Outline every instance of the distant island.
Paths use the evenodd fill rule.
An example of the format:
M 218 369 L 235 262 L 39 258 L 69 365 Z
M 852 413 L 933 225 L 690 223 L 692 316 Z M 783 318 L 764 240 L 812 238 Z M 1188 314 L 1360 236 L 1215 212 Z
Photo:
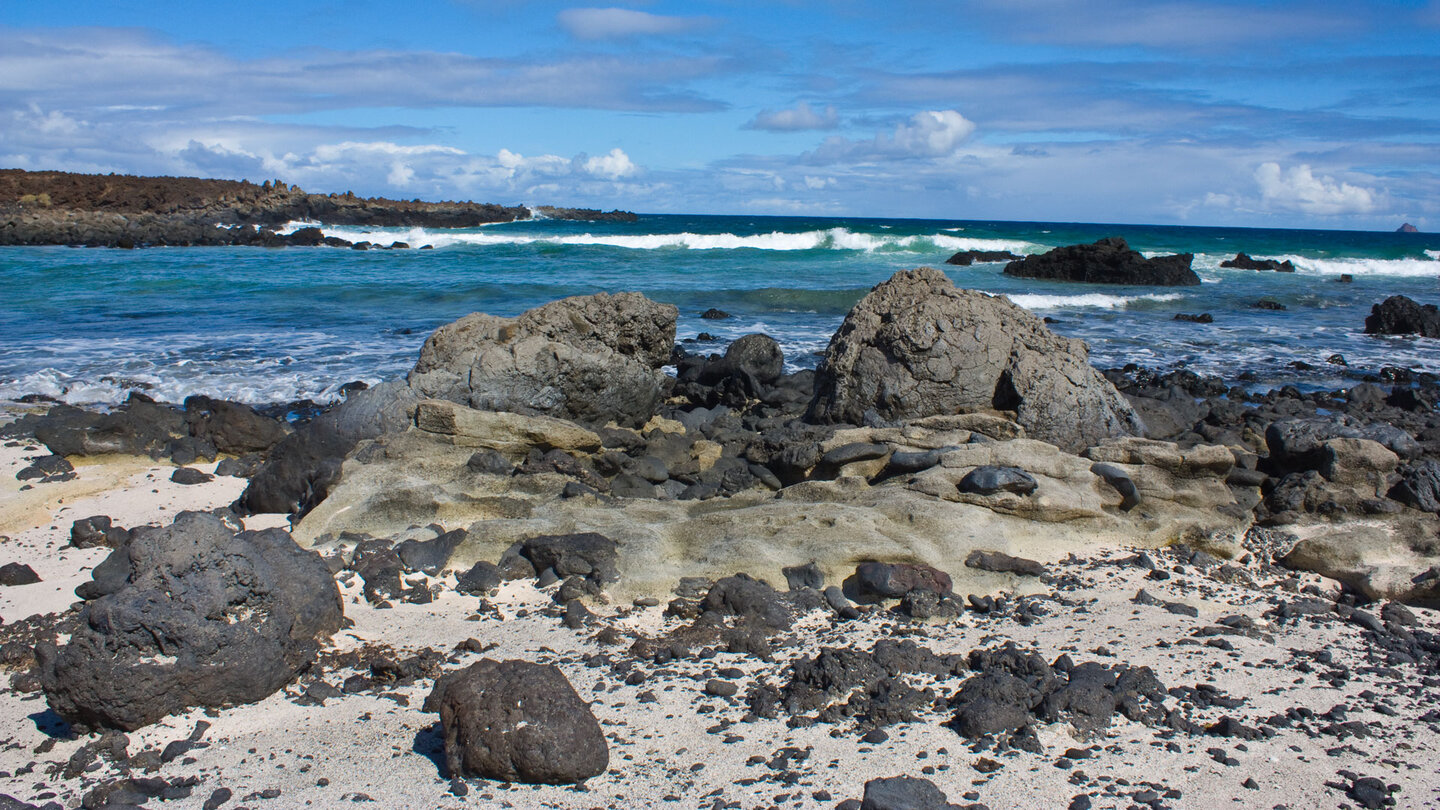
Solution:
M 0 169 L 0 245 L 77 245 L 131 248 L 151 246 L 306 245 L 356 246 L 345 240 L 324 236 L 318 228 L 303 228 L 282 236 L 276 230 L 298 220 L 334 226 L 460 228 L 527 219 L 538 216 L 554 219 L 628 222 L 637 219 L 631 212 L 571 208 L 510 206 L 470 202 L 428 202 L 359 197 L 348 191 L 343 194 L 314 194 L 280 181 L 255 182 L 184 177 L 150 177 Z
M 1419 233 L 1418 229 L 1413 225 L 1407 222 L 1403 224 L 1395 231 L 1398 233 Z

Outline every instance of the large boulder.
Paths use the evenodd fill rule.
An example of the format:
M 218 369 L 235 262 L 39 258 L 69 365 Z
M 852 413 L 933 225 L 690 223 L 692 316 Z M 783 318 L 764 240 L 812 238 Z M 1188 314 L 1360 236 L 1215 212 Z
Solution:
M 1033 255 L 1008 263 L 1003 272 L 1007 276 L 1070 282 L 1162 286 L 1194 286 L 1202 283 L 1191 268 L 1192 254 L 1165 255 L 1147 259 L 1140 253 L 1131 249 L 1122 237 L 1108 237 L 1091 244 L 1064 246 L 1042 254 Z
M 515 660 L 501 662 L 484 658 L 469 667 L 440 677 L 425 702 L 424 711 L 440 713 L 446 762 L 451 778 L 473 776 L 512 782 L 551 784 L 575 784 L 603 773 L 608 765 L 608 748 L 597 720 L 566 678 L 556 667 Z
M 1371 314 L 1366 318 L 1364 331 L 1368 334 L 1415 334 L 1426 337 L 1440 337 L 1440 311 L 1435 304 L 1422 305 L 1405 296 L 1397 295 L 1388 298 L 1380 304 L 1373 304 Z
M 659 369 L 669 362 L 678 312 L 674 306 L 656 303 L 637 293 L 601 294 L 555 301 L 511 319 L 476 313 L 440 328 L 426 341 L 408 382 L 421 397 L 449 400 L 481 410 L 496 410 L 557 417 L 597 426 L 612 422 L 635 428 L 649 421 L 663 397 L 664 374 Z
M 316 659 L 319 642 L 339 630 L 343 617 L 339 592 L 323 560 L 314 552 L 303 550 L 282 529 L 233 533 L 217 516 L 186 511 L 168 527 L 140 530 L 96 569 L 94 581 L 80 591 L 91 600 L 80 610 L 76 629 L 65 646 L 38 648 L 42 684 L 52 710 L 74 724 L 132 730 L 191 707 L 215 707 L 259 701 L 285 686 Z
M 1075 452 L 1110 437 L 1140 434 L 1144 429 L 1138 414 L 1107 380 L 1088 364 L 1088 350 L 1083 342 L 1054 335 L 1039 318 L 1002 297 L 957 288 L 942 272 L 929 268 L 900 272 L 875 288 L 853 308 L 832 339 L 816 375 L 816 393 L 806 417 L 815 422 L 860 424 L 874 419 L 897 420 L 989 410 L 1013 411 L 1027 435 Z

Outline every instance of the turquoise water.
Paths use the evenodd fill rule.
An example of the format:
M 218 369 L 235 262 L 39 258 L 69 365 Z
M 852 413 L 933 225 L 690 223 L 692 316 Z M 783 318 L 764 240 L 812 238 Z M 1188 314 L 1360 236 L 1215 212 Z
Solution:
M 132 251 L 58 248 L 0 248 L 0 400 L 39 393 L 78 403 L 116 402 L 134 388 L 171 402 L 197 392 L 260 403 L 332 398 L 341 384 L 358 379 L 373 382 L 405 373 L 430 330 L 474 310 L 509 315 L 566 295 L 634 290 L 680 307 L 679 338 L 714 335 L 694 348 L 714 351 L 741 334 L 765 331 L 780 340 L 792 368 L 812 367 L 845 313 L 869 288 L 902 268 L 942 266 L 959 285 L 1001 294 L 1052 320 L 1055 331 L 1088 341 L 1097 368 L 1135 363 L 1166 370 L 1180 365 L 1232 379 L 1249 370 L 1261 383 L 1344 386 L 1388 364 L 1440 372 L 1440 341 L 1362 335 L 1369 306 L 1395 293 L 1426 302 L 1440 302 L 1440 235 L 1030 223 L 645 215 L 636 223 L 519 222 L 455 232 L 326 228 L 327 234 L 386 244 L 398 240 L 435 250 L 356 251 L 330 248 L 169 248 Z M 1170 289 L 1058 284 L 1005 278 L 1000 263 L 955 268 L 941 263 L 957 249 L 986 249 L 1030 253 L 1118 234 L 1144 253 L 1193 252 L 1202 286 Z M 1219 269 L 1218 264 L 1238 252 L 1296 262 L 1296 274 Z M 1212 313 L 1212 325 L 1175 322 L 1180 313 Z M 1262 296 L 1287 305 L 1283 313 L 1252 308 Z M 710 306 L 732 313 L 729 320 L 700 320 Z M 1348 368 L 1326 363 L 1332 354 L 1344 355 Z

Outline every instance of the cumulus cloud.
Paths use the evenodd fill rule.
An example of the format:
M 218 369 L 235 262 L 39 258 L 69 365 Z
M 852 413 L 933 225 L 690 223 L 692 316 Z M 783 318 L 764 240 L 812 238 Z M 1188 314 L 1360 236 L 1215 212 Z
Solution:
M 908 120 L 897 125 L 891 133 L 879 133 L 871 140 L 853 140 L 839 136 L 828 138 L 819 148 L 805 156 L 806 162 L 827 163 L 925 158 L 942 158 L 954 155 L 976 130 L 976 125 L 954 109 L 918 112 Z
M 617 147 L 605 155 L 586 159 L 583 164 L 585 171 L 594 176 L 616 180 L 636 174 L 639 170 L 626 153 Z
M 710 24 L 708 18 L 697 17 L 664 16 L 628 9 L 612 7 L 608 8 L 573 8 L 562 11 L 558 16 L 559 23 L 571 36 L 586 40 L 621 39 L 642 36 L 658 36 L 685 33 Z
M 794 131 L 835 129 L 838 125 L 838 115 L 835 107 L 828 105 L 818 112 L 805 102 L 800 102 L 795 108 L 776 110 L 764 109 L 745 125 L 746 129 L 788 132 Z
M 1285 170 L 1276 162 L 1261 163 L 1253 175 L 1266 207 L 1317 215 L 1363 214 L 1374 210 L 1377 193 L 1371 189 L 1336 180 L 1329 176 L 1315 177 L 1311 165 L 1303 164 Z

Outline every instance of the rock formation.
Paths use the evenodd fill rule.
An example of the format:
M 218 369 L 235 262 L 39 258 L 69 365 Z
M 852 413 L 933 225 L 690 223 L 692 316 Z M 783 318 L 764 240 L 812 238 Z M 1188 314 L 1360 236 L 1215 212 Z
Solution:
M 1014 277 L 1073 282 L 1163 286 L 1192 286 L 1201 284 L 1199 277 L 1191 269 L 1192 254 L 1176 254 L 1146 259 L 1139 252 L 1132 250 L 1122 237 L 1107 237 L 1094 243 L 1060 247 L 1046 253 L 1029 256 L 1006 265 L 1004 274 Z
M 678 312 L 674 306 L 658 304 L 637 293 L 601 294 L 556 301 L 511 319 L 476 313 L 441 328 L 426 341 L 408 383 L 421 397 L 446 399 L 479 409 L 558 417 L 600 427 L 611 421 L 633 428 L 648 422 L 661 400 L 664 374 L 658 369 L 669 361 Z
M 1396 295 L 1388 298 L 1380 304 L 1373 305 L 1371 314 L 1365 320 L 1365 334 L 1386 334 L 1390 335 L 1415 334 L 1425 337 L 1440 337 L 1440 312 L 1434 304 L 1422 305 L 1405 296 Z
M 39 650 L 42 685 L 53 711 L 75 724 L 133 730 L 191 706 L 215 707 L 259 701 L 287 684 L 314 661 L 319 643 L 339 629 L 343 618 L 339 594 L 328 569 L 317 554 L 299 548 L 286 532 L 276 529 L 235 534 L 218 518 L 205 513 L 181 513 L 169 527 L 140 531 L 98 566 L 77 593 L 89 601 L 80 612 L 76 630 L 62 647 Z
M 899 273 L 876 288 L 852 309 L 831 341 L 816 375 L 816 395 L 806 417 L 819 422 L 860 424 L 877 419 L 896 420 L 988 410 L 1013 411 L 1027 435 L 1075 452 L 1108 437 L 1139 434 L 1143 425 L 1129 404 L 1088 363 L 1088 351 L 1082 341 L 1061 338 L 1048 330 L 1039 318 L 1003 298 L 956 288 L 942 272 L 925 268 Z
M 598 723 L 564 675 L 556 667 L 521 661 L 498 661 L 483 659 L 465 669 L 439 677 L 424 706 L 426 711 L 439 713 L 444 736 L 444 756 L 451 777 L 473 776 L 504 781 L 549 784 L 579 783 L 604 772 L 608 764 L 608 748 Z

